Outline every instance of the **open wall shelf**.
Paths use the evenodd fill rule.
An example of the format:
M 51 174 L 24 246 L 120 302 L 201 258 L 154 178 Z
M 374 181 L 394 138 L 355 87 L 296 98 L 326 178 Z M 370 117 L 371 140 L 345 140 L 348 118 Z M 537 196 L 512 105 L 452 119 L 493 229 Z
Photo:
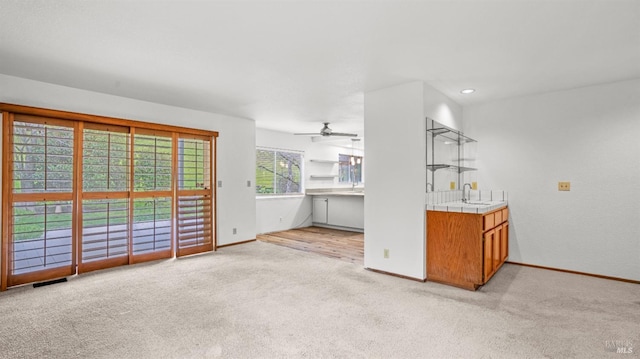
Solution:
M 477 141 L 465 135 L 460 131 L 448 127 L 439 123 L 434 120 L 427 118 L 426 135 L 427 139 L 426 154 L 427 160 L 426 167 L 428 172 L 427 185 L 427 191 L 432 190 L 446 190 L 455 188 L 459 189 L 464 182 L 473 181 L 474 175 L 464 175 L 465 172 L 471 172 L 476 171 L 475 164 Z
M 449 169 L 457 172 L 460 173 L 468 171 L 474 171 L 478 170 L 476 168 L 460 166 L 447 164 L 427 164 L 427 169 L 431 171 L 436 171 L 440 169 Z
M 466 143 L 477 142 L 477 141 L 462 134 L 462 132 L 444 127 L 437 127 L 433 128 L 427 129 L 427 132 L 435 138 L 436 136 L 440 136 L 439 140 L 440 140 L 446 143 L 451 143 L 460 145 Z
M 337 175 L 310 175 L 310 179 L 331 179 L 336 178 L 339 176 Z

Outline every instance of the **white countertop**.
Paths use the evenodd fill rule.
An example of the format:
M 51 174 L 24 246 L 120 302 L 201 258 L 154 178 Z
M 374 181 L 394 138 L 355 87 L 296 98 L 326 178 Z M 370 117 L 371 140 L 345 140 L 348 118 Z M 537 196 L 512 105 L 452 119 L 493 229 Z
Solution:
M 357 189 L 353 190 L 349 189 L 333 189 L 329 190 L 325 189 L 319 190 L 307 190 L 305 195 L 318 196 L 351 196 L 364 197 L 364 189 Z
M 431 205 L 431 204 L 426 205 L 426 210 L 433 211 L 454 212 L 476 214 L 480 214 L 487 213 L 502 207 L 506 207 L 508 203 L 505 201 L 472 201 L 468 203 L 465 203 L 461 201 L 454 201 L 452 202 L 448 202 Z

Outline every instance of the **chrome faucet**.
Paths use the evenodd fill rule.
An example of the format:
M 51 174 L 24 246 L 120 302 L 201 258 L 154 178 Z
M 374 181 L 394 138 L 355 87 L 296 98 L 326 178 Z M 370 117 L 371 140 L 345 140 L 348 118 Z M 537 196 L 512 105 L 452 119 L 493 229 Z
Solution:
M 471 193 L 470 192 L 472 188 L 472 185 L 470 183 L 466 183 L 463 185 L 462 194 L 462 202 L 465 203 L 470 199 L 465 197 L 465 190 L 468 185 L 469 187 L 469 196 L 470 198 Z

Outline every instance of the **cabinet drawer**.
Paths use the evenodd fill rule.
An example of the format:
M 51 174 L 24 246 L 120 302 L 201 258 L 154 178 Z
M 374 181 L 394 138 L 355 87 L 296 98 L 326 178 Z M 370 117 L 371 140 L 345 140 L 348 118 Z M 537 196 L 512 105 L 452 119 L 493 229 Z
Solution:
M 508 221 L 508 216 L 509 212 L 508 211 L 508 207 L 507 207 L 503 209 L 502 210 L 502 221 L 504 222 Z
M 502 223 L 503 221 L 502 215 L 502 211 L 501 210 L 494 212 L 494 223 L 496 226 Z
M 496 222 L 495 221 L 495 212 L 493 213 L 487 214 L 483 216 L 483 229 L 484 231 L 489 230 L 495 227 Z

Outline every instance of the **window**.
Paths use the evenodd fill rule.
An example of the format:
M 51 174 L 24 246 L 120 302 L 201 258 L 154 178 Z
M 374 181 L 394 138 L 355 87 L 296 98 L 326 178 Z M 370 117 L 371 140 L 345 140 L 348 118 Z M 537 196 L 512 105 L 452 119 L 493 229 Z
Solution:
M 358 183 L 362 182 L 362 170 L 363 156 L 356 156 L 341 154 L 339 154 L 339 182 L 345 182 Z
M 256 149 L 256 193 L 259 195 L 302 194 L 302 153 L 298 152 L 291 152 L 262 148 Z

